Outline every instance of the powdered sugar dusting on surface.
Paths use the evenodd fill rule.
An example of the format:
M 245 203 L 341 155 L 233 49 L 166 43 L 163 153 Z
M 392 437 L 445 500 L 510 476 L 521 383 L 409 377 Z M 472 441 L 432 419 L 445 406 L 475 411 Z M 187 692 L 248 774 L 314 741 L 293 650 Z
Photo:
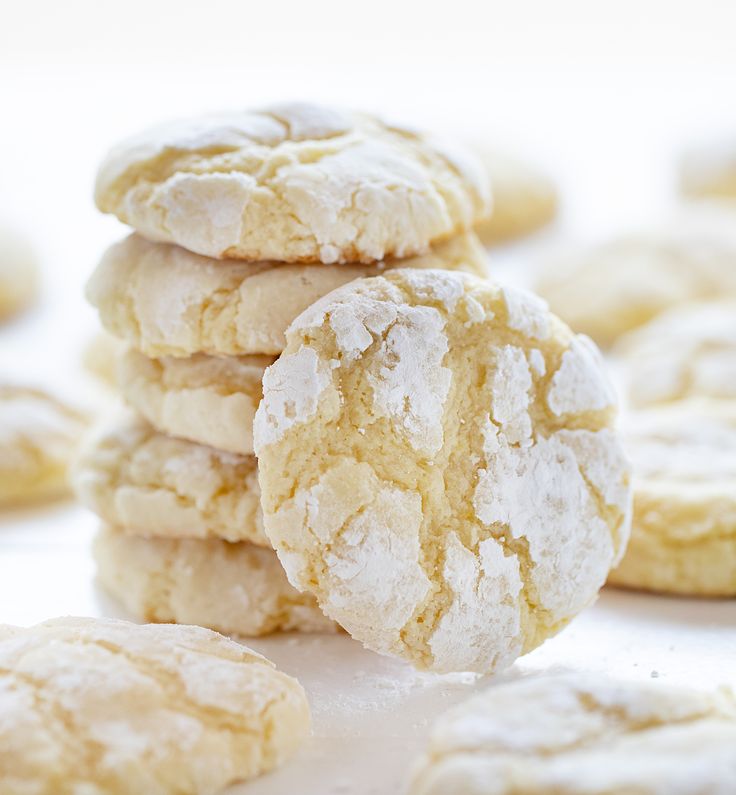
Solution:
M 499 424 L 508 441 L 512 443 L 530 444 L 532 427 L 528 409 L 530 401 L 529 391 L 532 385 L 531 374 L 523 349 L 508 345 L 496 350 L 496 368 L 493 375 L 492 390 L 492 411 L 494 421 Z
M 502 543 L 494 539 L 486 539 L 479 544 L 477 554 L 463 546 L 453 532 L 448 538 L 444 570 L 444 580 L 453 593 L 451 605 L 443 615 L 429 641 L 430 647 L 437 660 L 441 661 L 435 670 L 485 670 L 504 667 L 515 659 L 520 651 L 520 610 L 518 601 L 522 586 L 517 556 L 505 556 Z
M 445 320 L 435 308 L 423 306 L 414 307 L 402 303 L 397 310 L 397 318 L 382 343 L 377 358 L 384 363 L 378 370 L 368 372 L 368 379 L 374 390 L 374 409 L 377 415 L 390 418 L 397 431 L 408 439 L 414 449 L 426 455 L 433 455 L 440 449 L 443 442 L 443 413 L 452 378 L 451 370 L 441 364 L 449 346 L 444 332 Z
M 554 414 L 558 416 L 589 411 L 602 410 L 616 405 L 617 401 L 615 391 L 605 372 L 605 366 L 599 351 L 595 345 L 588 337 L 577 335 L 562 356 L 562 363 L 553 376 L 547 398 L 548 405 Z
M 544 300 L 533 294 L 521 289 L 509 287 L 502 287 L 501 292 L 508 314 L 507 323 L 510 328 L 521 332 L 528 338 L 542 340 L 547 339 L 550 333 L 550 324 L 547 304 Z
M 297 423 L 303 423 L 316 413 L 320 397 L 331 381 L 331 370 L 319 358 L 312 348 L 302 346 L 296 353 L 283 356 L 264 372 L 264 397 L 257 411 L 254 423 L 254 444 L 257 454 L 260 449 L 279 440 L 287 430 Z

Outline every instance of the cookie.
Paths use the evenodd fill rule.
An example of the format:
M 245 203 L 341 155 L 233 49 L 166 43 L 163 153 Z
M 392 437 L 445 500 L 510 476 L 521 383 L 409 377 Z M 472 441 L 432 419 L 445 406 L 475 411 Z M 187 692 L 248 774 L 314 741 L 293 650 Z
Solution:
M 498 152 L 476 147 L 480 158 L 489 174 L 493 199 L 493 214 L 475 224 L 475 231 L 484 244 L 491 245 L 528 235 L 552 221 L 557 213 L 557 192 L 550 179 L 531 165 Z
M 680 163 L 680 187 L 683 194 L 693 198 L 710 198 L 736 200 L 736 141 L 711 142 L 708 146 L 694 148 L 684 154 Z
M 690 400 L 631 413 L 625 424 L 627 450 L 633 459 L 634 479 L 634 506 L 631 540 L 620 566 L 609 575 L 609 583 L 640 589 L 697 596 L 736 596 L 736 401 Z
M 310 725 L 309 706 L 302 686 L 258 654 L 209 630 L 194 626 L 140 625 L 106 619 L 59 618 L 27 628 L 0 626 L 0 790 L 7 795 L 51 793 L 55 795 L 213 795 L 232 783 L 253 777 L 285 762 L 308 736 Z
M 283 348 L 285 330 L 294 318 L 323 295 L 353 279 L 396 266 L 396 261 L 376 266 L 287 265 L 271 262 L 221 262 L 193 254 L 179 247 L 146 242 L 142 237 L 134 235 L 110 247 L 87 285 L 87 298 L 97 308 L 104 328 L 151 357 L 172 356 L 186 357 L 196 353 L 218 355 L 279 354 Z M 485 275 L 487 267 L 486 255 L 476 237 L 469 233 L 440 245 L 430 254 L 403 262 L 404 267 L 461 269 Z
M 641 328 L 621 338 L 614 350 L 620 361 L 630 401 L 635 407 L 697 396 L 720 398 L 736 398 L 736 298 L 732 300 L 692 303 L 669 310 Z
M 105 386 L 114 388 L 118 387 L 117 377 L 118 361 L 126 346 L 120 340 L 106 332 L 102 331 L 89 340 L 82 353 L 82 362 L 86 370 Z
M 281 631 L 334 632 L 337 626 L 322 614 L 313 596 L 299 593 L 289 583 L 274 551 L 245 542 L 234 543 L 213 539 L 143 538 L 106 527 L 96 537 L 93 548 L 98 582 L 135 617 L 152 622 L 169 622 L 200 625 L 228 634 L 259 636 Z
M 391 256 L 404 257 L 426 252 L 430 245 L 468 229 L 490 211 L 490 193 L 486 173 L 472 154 L 423 134 L 387 124 L 373 116 L 296 103 L 256 110 L 204 116 L 156 127 L 118 145 L 101 164 L 94 195 L 99 209 L 116 216 L 151 240 L 170 242 L 209 257 L 315 263 L 377 262 Z
M 124 413 L 110 421 L 89 439 L 81 451 L 74 471 L 74 486 L 79 500 L 108 524 L 123 527 L 136 535 L 196 538 L 219 538 L 231 541 L 247 541 L 269 547 L 262 528 L 256 460 L 253 456 L 238 456 L 184 440 L 169 437 L 156 431 L 145 421 L 132 414 Z
M 84 415 L 42 390 L 18 386 L 0 384 L 0 506 L 47 500 L 64 496 L 70 491 L 66 473 L 86 424 Z
M 0 225 L 0 321 L 8 318 L 29 306 L 37 296 L 39 291 L 39 279 L 38 266 L 35 254 L 27 241 L 11 229 Z
M 662 228 L 617 239 L 570 256 L 545 263 L 534 284 L 535 291 L 547 300 L 554 311 L 575 330 L 589 335 L 601 345 L 610 346 L 619 336 L 648 322 L 662 312 L 690 300 L 714 298 L 730 294 L 736 296 L 736 212 L 691 208 Z
M 577 673 L 522 679 L 490 688 L 443 715 L 433 727 L 427 754 L 419 762 L 408 791 L 412 795 L 605 795 L 629 793 L 639 795 L 705 795 L 727 795 L 736 779 L 736 696 L 726 687 L 709 693 L 652 682 L 618 681 L 599 675 Z
M 166 357 L 151 359 L 131 348 L 120 357 L 118 373 L 121 391 L 127 402 L 160 431 L 236 454 L 253 455 L 252 424 L 262 394 L 261 383 L 265 368 L 275 360 L 271 356 L 216 357 L 200 354 L 185 358 Z
M 314 593 L 324 611 L 372 650 L 405 658 L 421 669 L 489 672 L 503 667 L 562 628 L 579 610 L 591 603 L 624 547 L 628 529 L 628 471 L 614 430 L 615 397 L 595 347 L 585 338 L 573 336 L 535 296 L 449 271 L 394 270 L 383 276 L 358 280 L 330 294 L 297 318 L 288 331 L 286 351 L 264 375 L 264 396 L 253 424 L 266 531 L 293 586 Z

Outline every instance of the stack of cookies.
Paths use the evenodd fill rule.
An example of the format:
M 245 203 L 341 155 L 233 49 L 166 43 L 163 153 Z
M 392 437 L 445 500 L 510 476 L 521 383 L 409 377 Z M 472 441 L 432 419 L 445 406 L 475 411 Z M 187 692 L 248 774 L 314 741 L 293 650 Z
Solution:
M 303 311 L 328 292 L 355 279 L 398 268 L 462 270 L 485 276 L 485 254 L 470 228 L 490 211 L 489 192 L 482 166 L 429 137 L 385 124 L 372 117 L 305 105 L 289 105 L 253 112 L 204 117 L 151 130 L 116 147 L 103 164 L 96 185 L 96 205 L 133 227 L 136 232 L 109 249 L 89 282 L 87 294 L 106 330 L 127 343 L 118 366 L 119 387 L 129 408 L 97 433 L 81 455 L 76 474 L 77 494 L 105 523 L 94 545 L 100 583 L 133 613 L 148 620 L 196 623 L 228 633 L 256 635 L 279 630 L 327 630 L 336 626 L 320 612 L 314 596 L 293 589 L 264 533 L 252 425 L 261 396 L 263 372 L 284 349 L 286 328 Z M 293 374 L 289 392 L 307 392 L 314 373 L 307 368 Z

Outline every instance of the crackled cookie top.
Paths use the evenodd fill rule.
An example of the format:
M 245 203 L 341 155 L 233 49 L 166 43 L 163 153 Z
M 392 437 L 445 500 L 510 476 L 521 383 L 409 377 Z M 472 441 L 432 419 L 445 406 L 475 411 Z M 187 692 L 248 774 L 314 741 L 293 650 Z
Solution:
M 158 127 L 120 144 L 112 150 L 98 172 L 95 197 L 100 210 L 113 213 L 151 240 L 171 242 L 209 257 L 327 263 L 372 262 L 391 256 L 403 257 L 425 252 L 431 244 L 468 229 L 490 211 L 490 192 L 485 172 L 472 154 L 419 133 L 387 124 L 371 116 L 304 104 L 288 104 L 260 110 L 205 116 Z
M 736 299 L 719 301 L 692 303 L 669 310 L 640 329 L 625 336 L 619 341 L 615 352 L 619 355 L 631 402 L 640 406 L 698 396 L 729 399 L 736 397 Z
M 48 499 L 68 493 L 67 470 L 88 420 L 79 412 L 48 393 L 34 388 L 0 384 L 0 505 Z
M 440 717 L 432 731 L 428 751 L 415 770 L 409 795 L 586 795 L 633 793 L 640 795 L 695 795 L 728 793 L 736 776 L 736 697 L 726 688 L 707 693 L 653 682 L 628 682 L 579 673 L 529 678 L 490 688 Z
M 144 535 L 202 538 L 212 537 L 235 541 L 245 540 L 261 545 L 270 546 L 263 533 L 256 460 L 253 456 L 239 456 L 160 433 L 142 419 L 131 413 L 122 412 L 97 430 L 84 446 L 75 467 L 74 486 L 79 500 L 107 522 L 135 534 Z
M 140 625 L 106 619 L 59 618 L 28 628 L 0 626 L 0 790 L 4 793 L 53 793 L 57 795 L 213 795 L 235 781 L 253 777 L 282 763 L 309 734 L 310 717 L 305 693 L 296 680 L 276 670 L 268 660 L 240 645 L 199 626 Z
M 573 336 L 535 296 L 448 271 L 399 270 L 354 282 L 330 294 L 301 315 L 289 329 L 286 351 L 264 376 L 264 398 L 256 415 L 255 437 L 266 529 L 294 586 L 315 593 L 324 611 L 372 649 L 405 657 L 422 669 L 487 671 L 502 667 L 552 634 L 593 599 L 623 547 L 627 533 L 628 473 L 613 426 L 615 397 L 604 374 L 597 350 L 586 338 Z
M 399 264 L 403 267 L 457 269 L 486 276 L 487 257 L 475 235 L 469 233 L 438 245 L 426 255 L 403 261 L 387 261 L 374 266 L 285 265 L 273 262 L 222 262 L 194 254 L 176 246 L 151 243 L 134 234 L 109 248 L 87 285 L 87 298 L 98 310 L 104 327 L 150 357 L 172 356 L 185 357 L 197 353 L 217 355 L 279 354 L 285 345 L 284 332 L 294 318 L 326 293 L 358 277 L 375 274 Z
M 184 358 L 166 357 L 151 359 L 133 349 L 129 349 L 121 355 L 119 366 L 120 389 L 126 401 L 160 431 L 225 451 L 243 455 L 253 455 L 253 419 L 262 394 L 261 382 L 265 368 L 275 360 L 271 356 L 216 357 L 199 354 Z
M 97 580 L 134 616 L 149 621 L 194 624 L 229 634 L 259 636 L 279 631 L 334 632 L 337 626 L 322 614 L 312 594 L 298 592 L 290 585 L 274 551 L 245 542 L 231 543 L 217 539 L 142 538 L 117 529 L 103 528 L 95 539 L 93 552 L 97 566 Z

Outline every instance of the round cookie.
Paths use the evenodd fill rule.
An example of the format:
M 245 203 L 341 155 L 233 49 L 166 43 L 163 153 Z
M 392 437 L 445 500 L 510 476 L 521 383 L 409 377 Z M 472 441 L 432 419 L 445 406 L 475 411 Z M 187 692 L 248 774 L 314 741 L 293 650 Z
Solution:
M 120 389 L 126 401 L 160 431 L 236 454 L 253 454 L 253 419 L 262 394 L 261 382 L 265 368 L 275 360 L 271 356 L 216 357 L 199 354 L 186 358 L 167 357 L 151 359 L 133 349 L 128 349 L 120 358 L 118 369 Z
M 337 626 L 322 614 L 313 596 L 299 593 L 290 585 L 274 551 L 245 542 L 234 543 L 213 539 L 142 538 L 106 527 L 96 537 L 93 548 L 99 583 L 133 615 L 147 621 L 201 625 L 228 634 L 258 636 L 280 631 L 334 632 Z
M 492 150 L 477 148 L 478 154 L 489 175 L 493 200 L 493 214 L 475 224 L 475 231 L 484 244 L 491 245 L 528 235 L 552 221 L 557 213 L 557 192 L 551 180 L 545 175 L 529 164 Z
M 736 398 L 736 299 L 720 301 L 694 303 L 671 309 L 641 328 L 621 338 L 615 348 L 628 389 L 629 400 L 635 407 L 697 396 L 720 398 Z
M 68 467 L 86 424 L 86 418 L 80 413 L 44 391 L 27 387 L 0 384 L 0 507 L 44 500 L 65 496 L 69 491 L 67 475 Z
M 625 425 L 627 450 L 632 457 L 634 476 L 634 505 L 631 540 L 622 562 L 609 576 L 609 583 L 640 589 L 697 596 L 736 596 L 736 401 L 691 400 L 630 414 Z
M 388 124 L 368 115 L 296 103 L 257 110 L 204 116 L 157 127 L 124 142 L 111 151 L 98 173 L 95 194 L 98 209 L 115 215 L 151 240 L 174 243 L 209 257 L 322 263 L 371 262 L 423 253 L 430 245 L 467 229 L 490 211 L 490 193 L 486 175 L 474 155 L 423 134 Z
M 121 527 L 136 535 L 196 538 L 218 538 L 230 541 L 247 541 L 264 546 L 270 546 L 263 532 L 257 477 L 257 462 L 253 456 L 238 456 L 159 433 L 143 420 L 132 414 L 123 414 L 100 429 L 84 446 L 75 465 L 74 488 L 80 501 L 109 524 Z
M 595 598 L 612 565 L 623 552 L 628 531 L 628 472 L 613 425 L 616 401 L 595 347 L 585 338 L 573 336 L 535 296 L 449 271 L 395 270 L 383 276 L 359 280 L 336 291 L 303 313 L 289 328 L 285 353 L 265 372 L 263 397 L 254 426 L 265 527 L 293 586 L 315 593 L 322 609 L 371 649 L 405 658 L 423 670 L 488 672 L 503 667 L 556 632 Z
M 107 330 L 125 340 L 150 357 L 173 356 L 185 357 L 197 353 L 217 355 L 279 354 L 284 346 L 284 332 L 294 318 L 326 293 L 356 278 L 397 266 L 399 261 L 391 261 L 375 266 L 288 265 L 272 262 L 221 262 L 193 254 L 179 247 L 152 243 L 135 234 L 109 248 L 87 285 L 87 298 L 99 311 L 101 321 Z M 462 269 L 484 275 L 487 271 L 487 256 L 475 235 L 466 234 L 440 245 L 429 254 L 401 262 L 402 267 Z
M 415 769 L 408 795 L 608 795 L 629 793 L 639 795 L 727 795 L 736 779 L 736 697 L 728 688 L 704 692 L 652 682 L 617 681 L 604 676 L 578 673 L 527 678 L 491 687 L 440 717 L 432 731 L 427 752 Z
M 690 300 L 736 295 L 736 213 L 724 210 L 690 208 L 661 229 L 617 239 L 565 259 L 547 262 L 536 278 L 535 290 L 550 303 L 551 308 L 575 330 L 589 335 L 599 344 L 608 346 L 623 334 L 646 323 L 665 310 Z
M 55 795 L 213 795 L 231 783 L 251 778 L 284 763 L 307 738 L 310 730 L 309 706 L 303 688 L 295 679 L 278 671 L 268 660 L 241 645 L 199 626 L 141 625 L 107 619 L 59 618 L 27 628 L 2 626 L 0 632 L 0 790 L 7 795 L 51 793 Z
M 14 231 L 4 226 L 0 226 L 0 320 L 4 320 L 26 308 L 37 296 L 39 289 L 39 275 L 36 257 L 28 242 Z
M 708 198 L 736 200 L 736 141 L 713 142 L 707 146 L 692 149 L 683 156 L 680 163 L 680 187 L 683 194 L 695 198 Z

